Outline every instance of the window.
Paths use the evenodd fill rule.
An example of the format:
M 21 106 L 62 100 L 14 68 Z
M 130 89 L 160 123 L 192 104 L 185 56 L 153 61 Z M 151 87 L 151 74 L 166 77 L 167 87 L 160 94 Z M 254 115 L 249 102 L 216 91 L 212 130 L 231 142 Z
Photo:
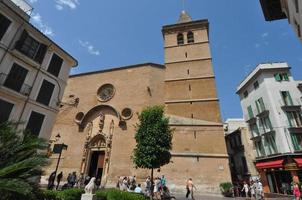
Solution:
M 184 44 L 184 37 L 182 33 L 179 33 L 177 36 L 177 44 L 180 45 Z
M 274 76 L 275 80 L 280 82 L 280 81 L 284 80 L 285 81 L 289 81 L 289 78 L 287 73 L 278 73 L 274 74 Z
M 273 130 L 273 128 L 270 120 L 269 117 L 262 117 L 264 118 L 260 118 L 260 123 L 264 133 L 267 133 Z
M 248 90 L 244 91 L 243 96 L 246 98 L 248 95 L 248 91 L 246 91 Z
M 265 156 L 265 153 L 262 142 L 260 139 L 259 141 L 255 141 L 255 145 L 258 157 Z
M 14 105 L 15 104 L 12 104 L 3 100 L 0 99 L 0 124 L 9 120 L 9 117 Z
M 58 54 L 53 54 L 52 58 L 48 67 L 47 71 L 53 75 L 57 77 L 58 77 L 58 76 L 60 72 L 63 61 L 64 60 L 57 55 Z
M 252 109 L 251 105 L 247 107 L 249 118 L 249 119 L 254 118 L 253 110 Z
M 45 116 L 42 114 L 38 113 L 34 111 L 32 111 L 29 119 L 25 130 L 28 131 L 29 131 L 29 133 L 34 135 L 37 136 L 39 135 L 41 128 L 42 127 Z
M 294 0 L 295 4 L 296 13 L 300 12 L 299 11 L 299 4 L 298 0 Z
M 269 135 L 265 137 L 265 144 L 267 151 L 269 154 L 273 154 L 277 153 L 277 149 L 275 141 L 275 137 L 273 135 Z
M 256 102 L 256 106 L 257 108 L 258 114 L 266 110 L 262 97 L 260 98 L 257 100 L 256 100 L 255 104 Z
M 47 46 L 41 43 L 40 43 L 33 38 L 24 30 L 19 40 L 16 44 L 16 49 L 28 57 L 41 64 L 43 60 L 47 50 Z
M 187 34 L 187 37 L 188 43 L 194 43 L 194 36 L 193 32 L 189 31 Z
M 302 135 L 298 133 L 299 134 L 295 133 L 292 133 L 291 136 L 293 145 L 295 150 L 302 150 Z
M 43 80 L 42 85 L 41 87 L 37 98 L 36 101 L 45 105 L 48 106 L 54 89 L 55 85 L 49 82 L 50 81 Z
M 284 105 L 289 106 L 289 105 L 293 105 L 293 102 L 291 97 L 289 91 L 281 91 L 281 93 L 280 91 L 281 95 Z
M 11 23 L 11 21 L 7 18 L 1 14 L 0 15 L 0 40 L 2 39 L 7 30 Z
M 259 136 L 259 131 L 258 127 L 256 123 L 252 123 L 254 124 L 250 124 L 250 128 L 252 135 L 252 137 L 256 137 Z
M 255 89 L 259 88 L 259 84 L 257 80 L 255 83 L 254 81 L 253 87 L 254 85 L 254 89 Z
M 20 91 L 22 87 L 28 72 L 28 70 L 22 67 L 17 64 L 13 64 L 13 65 L 4 83 L 4 86 L 13 90 L 20 92 Z
M 289 123 L 289 126 L 292 127 L 302 127 L 302 120 L 301 113 L 298 111 L 289 111 L 287 112 L 286 112 Z
M 298 38 L 299 37 L 301 37 L 301 32 L 299 23 L 295 20 L 295 24 L 297 31 Z

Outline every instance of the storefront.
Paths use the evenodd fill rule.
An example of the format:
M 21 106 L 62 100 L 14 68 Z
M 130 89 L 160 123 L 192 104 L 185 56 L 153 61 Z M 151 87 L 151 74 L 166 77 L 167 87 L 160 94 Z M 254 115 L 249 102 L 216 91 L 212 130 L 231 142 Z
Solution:
M 260 175 L 262 184 L 263 184 L 263 189 L 265 193 L 273 193 L 292 194 L 292 182 L 302 182 L 302 156 L 297 157 L 291 156 L 281 156 L 273 159 L 268 159 L 258 160 L 256 163 L 256 167 Z

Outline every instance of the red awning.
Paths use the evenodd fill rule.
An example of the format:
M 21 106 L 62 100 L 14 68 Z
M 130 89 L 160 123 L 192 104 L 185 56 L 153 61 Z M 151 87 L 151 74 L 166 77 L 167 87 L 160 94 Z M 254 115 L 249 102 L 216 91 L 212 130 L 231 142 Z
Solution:
M 302 158 L 294 158 L 294 161 L 297 163 L 298 167 L 302 167 Z
M 256 163 L 256 168 L 259 169 L 274 168 L 279 168 L 283 167 L 283 165 L 284 159 L 279 159 L 281 160 L 277 160 L 262 162 Z

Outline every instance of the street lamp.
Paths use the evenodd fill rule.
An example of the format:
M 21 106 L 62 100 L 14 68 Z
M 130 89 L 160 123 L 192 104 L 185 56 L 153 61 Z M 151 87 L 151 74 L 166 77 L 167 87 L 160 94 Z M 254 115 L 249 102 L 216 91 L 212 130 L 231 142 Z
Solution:
M 59 154 L 59 155 L 56 166 L 55 171 L 55 178 L 57 173 L 57 172 L 61 157 L 62 153 L 63 148 L 64 149 L 67 150 L 68 145 L 67 145 L 63 143 L 61 144 L 55 144 L 53 149 L 53 153 L 56 154 L 60 153 Z

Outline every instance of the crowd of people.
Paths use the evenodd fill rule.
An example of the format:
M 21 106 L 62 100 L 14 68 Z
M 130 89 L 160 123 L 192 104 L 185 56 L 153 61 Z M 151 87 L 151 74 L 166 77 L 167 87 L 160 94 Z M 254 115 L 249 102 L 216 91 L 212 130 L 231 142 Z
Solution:
M 146 179 L 144 185 L 145 183 L 145 189 L 143 190 L 141 186 L 141 184 L 137 184 L 136 177 L 137 176 L 132 176 L 126 177 L 128 176 L 122 176 L 118 177 L 118 181 L 116 187 L 123 191 L 125 191 L 139 193 L 146 196 L 150 197 L 153 191 L 153 198 L 157 200 L 166 200 L 175 199 L 175 197 L 171 195 L 169 190 L 166 184 L 167 182 L 166 178 L 163 174 L 162 177 L 155 177 L 153 180 L 153 186 L 152 183 L 151 178 L 149 175 Z
M 235 185 L 234 188 L 234 196 L 237 197 L 244 197 L 247 199 L 254 199 L 259 200 L 264 199 L 263 187 L 261 181 L 258 179 L 255 180 L 257 181 L 253 181 L 253 180 L 249 183 L 248 184 L 245 180 L 242 185 Z

